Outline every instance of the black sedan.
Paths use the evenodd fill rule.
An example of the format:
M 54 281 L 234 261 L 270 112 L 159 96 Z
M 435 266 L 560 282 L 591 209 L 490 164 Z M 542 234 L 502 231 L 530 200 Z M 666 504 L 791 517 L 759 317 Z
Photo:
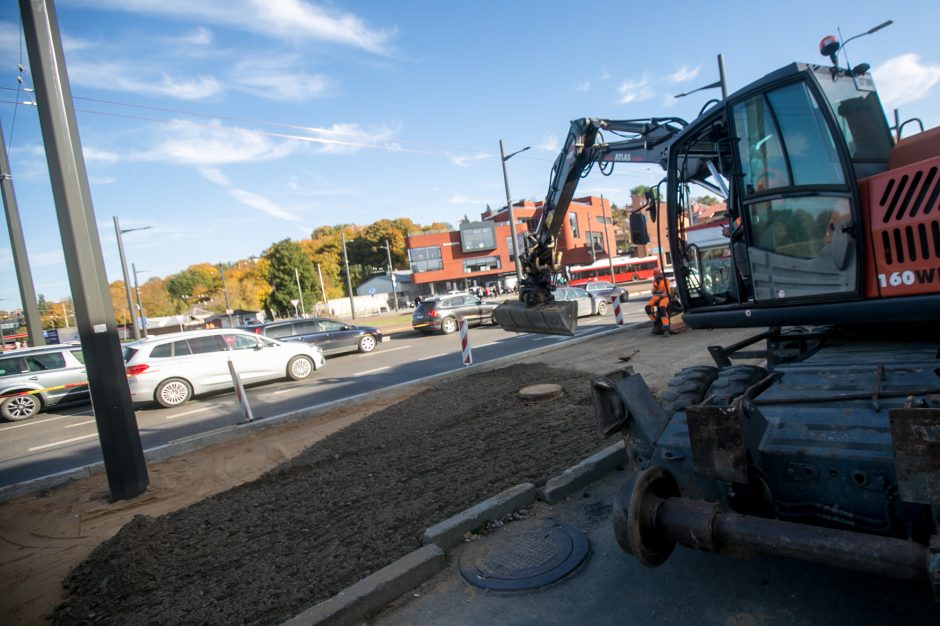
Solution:
M 325 354 L 355 351 L 366 353 L 373 351 L 382 340 L 382 332 L 378 328 L 352 325 L 329 318 L 318 317 L 316 318 L 298 319 L 278 321 L 244 327 L 250 332 L 285 341 L 302 341 L 319 346 Z

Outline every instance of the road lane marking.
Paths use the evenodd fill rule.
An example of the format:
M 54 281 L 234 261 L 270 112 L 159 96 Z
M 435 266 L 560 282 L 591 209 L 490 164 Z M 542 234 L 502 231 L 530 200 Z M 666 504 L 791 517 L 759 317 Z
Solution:
M 93 433 L 87 435 L 59 441 L 30 448 L 26 451 L 32 452 L 49 448 L 71 443 L 91 438 L 99 436 L 97 433 Z
M 77 427 L 90 424 L 94 424 L 96 420 L 86 420 L 88 421 L 84 421 L 73 424 L 66 425 L 65 428 L 70 428 Z
M 383 349 L 382 348 L 381 353 L 387 353 L 393 351 L 405 349 L 412 347 L 409 345 L 405 345 L 397 347 L 393 348 Z M 368 357 L 376 353 L 374 351 L 369 353 L 362 354 L 356 355 L 360 358 Z
M 390 366 L 387 366 L 379 368 L 356 373 L 354 376 L 361 376 L 381 371 L 385 370 L 390 369 Z
M 180 413 L 172 415 L 166 416 L 165 419 L 169 420 L 194 414 L 210 410 L 215 407 L 203 407 Z
M 58 420 L 63 419 L 67 417 L 71 417 L 71 415 L 60 415 L 62 416 L 55 417 L 39 420 L 31 420 L 31 421 L 19 424 L 7 426 L 0 427 L 0 432 L 17 428 L 29 426 L 34 426 L 40 424 Z
M 441 357 L 453 353 L 441 353 L 443 354 L 439 354 L 426 357 L 419 359 L 415 360 L 418 361 L 423 361 Z

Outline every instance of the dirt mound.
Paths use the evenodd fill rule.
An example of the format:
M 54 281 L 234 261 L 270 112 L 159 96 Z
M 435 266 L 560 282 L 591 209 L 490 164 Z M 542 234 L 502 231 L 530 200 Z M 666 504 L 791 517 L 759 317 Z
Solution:
M 588 374 L 541 365 L 525 364 L 453 379 L 384 409 L 332 435 L 254 481 L 216 495 L 187 508 L 155 518 L 139 515 L 71 572 L 65 583 L 68 598 L 55 611 L 55 624 L 98 623 L 121 624 L 235 623 L 276 624 L 417 548 L 424 528 L 521 481 L 539 484 L 609 443 L 602 441 L 594 431 Z M 557 383 L 566 390 L 562 399 L 529 404 L 517 396 L 518 389 L 536 383 Z

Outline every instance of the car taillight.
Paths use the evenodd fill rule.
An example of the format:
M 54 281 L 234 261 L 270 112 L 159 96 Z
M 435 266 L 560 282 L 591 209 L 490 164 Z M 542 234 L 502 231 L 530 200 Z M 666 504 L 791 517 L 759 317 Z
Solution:
M 138 364 L 136 365 L 126 366 L 126 376 L 135 376 L 140 374 L 149 369 L 149 364 Z
M 259 326 L 258 328 L 253 329 L 254 334 L 260 335 L 261 334 L 261 330 Z
M 427 313 L 428 317 L 429 317 L 433 318 L 437 316 L 437 311 L 436 309 L 432 309 Z

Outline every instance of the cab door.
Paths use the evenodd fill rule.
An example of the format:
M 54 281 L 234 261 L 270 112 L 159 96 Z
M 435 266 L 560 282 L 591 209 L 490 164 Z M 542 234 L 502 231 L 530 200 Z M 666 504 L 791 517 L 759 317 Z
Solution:
M 859 215 L 852 187 L 854 176 L 846 166 L 817 95 L 805 79 L 766 90 L 734 104 L 732 108 L 740 173 L 737 188 L 744 228 L 741 235 L 746 244 L 746 259 L 736 259 L 739 268 L 746 268 L 742 280 L 749 299 L 760 302 L 800 299 L 825 299 L 856 294 L 858 290 Z M 744 253 L 743 246 L 735 251 L 736 258 Z

